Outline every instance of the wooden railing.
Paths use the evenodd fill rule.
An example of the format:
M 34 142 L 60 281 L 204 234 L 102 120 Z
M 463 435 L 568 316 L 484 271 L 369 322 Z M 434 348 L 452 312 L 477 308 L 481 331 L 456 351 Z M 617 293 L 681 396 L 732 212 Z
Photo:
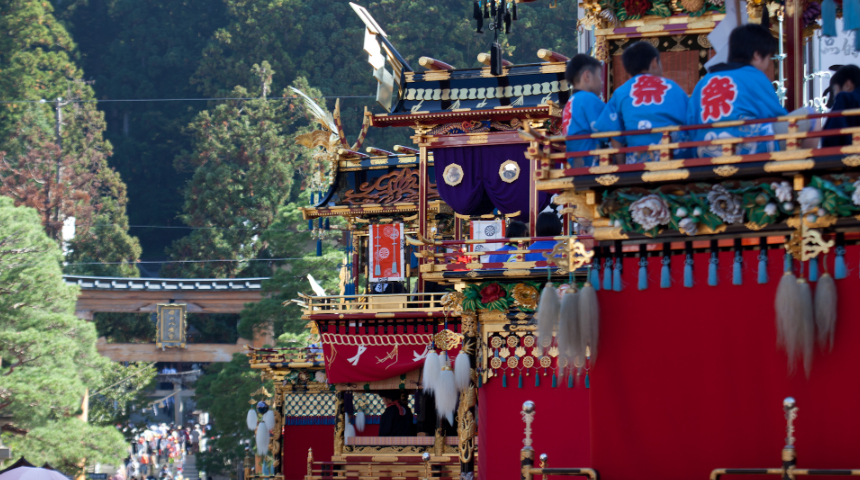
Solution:
M 414 479 L 419 480 L 430 479 L 459 480 L 460 474 L 459 458 L 455 456 L 435 456 L 425 453 L 421 456 L 388 456 L 384 455 L 347 460 L 339 460 L 324 462 L 314 461 L 312 449 L 308 450 L 307 469 L 305 480 L 321 480 L 355 478 L 370 480 L 399 480 Z
M 424 314 L 437 312 L 441 315 L 444 309 L 440 301 L 445 293 L 390 294 L 370 295 L 312 296 L 300 294 L 301 300 L 296 302 L 303 308 L 304 317 L 313 319 L 350 314 L 361 314 L 372 315 L 387 314 L 391 312 L 398 312 L 406 314 L 424 313 Z

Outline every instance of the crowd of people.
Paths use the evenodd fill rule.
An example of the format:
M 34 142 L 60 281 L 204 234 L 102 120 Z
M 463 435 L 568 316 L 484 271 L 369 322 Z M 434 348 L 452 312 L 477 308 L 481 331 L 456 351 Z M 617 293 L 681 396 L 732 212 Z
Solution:
M 631 78 L 617 89 L 606 104 L 599 98 L 603 90 L 602 65 L 596 58 L 580 54 L 568 61 L 565 78 L 573 87 L 573 92 L 564 108 L 562 130 L 566 136 L 584 135 L 600 132 L 616 132 L 730 121 L 763 119 L 787 115 L 766 73 L 778 46 L 770 31 L 761 25 L 747 24 L 734 29 L 729 37 L 728 62 L 712 65 L 689 96 L 676 82 L 664 77 L 659 51 L 647 41 L 632 43 L 622 54 L 623 67 Z M 723 128 L 671 132 L 672 142 L 696 141 L 763 136 L 785 133 L 786 124 L 753 123 Z M 860 85 L 860 69 L 855 65 L 845 65 L 831 77 L 830 95 L 835 98 L 834 111 L 852 108 L 860 102 L 860 95 L 853 90 Z M 619 135 L 610 139 L 611 147 L 642 147 L 661 143 L 661 133 L 644 133 L 637 135 Z M 736 146 L 735 154 L 749 154 L 779 151 L 782 147 L 778 141 L 743 142 Z M 675 158 L 717 157 L 723 154 L 720 144 L 673 151 Z M 614 163 L 629 164 L 658 161 L 661 153 L 654 150 L 615 155 Z M 567 152 L 586 152 L 603 147 L 603 139 L 587 138 L 567 141 Z M 857 119 L 851 118 L 831 118 L 825 129 L 853 126 Z M 570 158 L 573 167 L 597 166 L 598 159 L 593 156 Z M 850 137 L 825 137 L 822 143 L 824 147 L 850 143 Z M 804 138 L 802 148 L 818 148 L 819 138 Z M 806 122 L 804 130 L 821 130 L 820 122 Z M 814 113 L 806 106 L 791 114 Z
M 183 472 L 187 455 L 195 454 L 206 449 L 207 438 L 205 429 L 198 424 L 193 427 L 179 427 L 162 423 L 161 425 L 153 425 L 135 436 L 133 443 L 129 446 L 129 455 L 125 463 L 126 478 L 121 480 L 182 480 L 187 479 Z

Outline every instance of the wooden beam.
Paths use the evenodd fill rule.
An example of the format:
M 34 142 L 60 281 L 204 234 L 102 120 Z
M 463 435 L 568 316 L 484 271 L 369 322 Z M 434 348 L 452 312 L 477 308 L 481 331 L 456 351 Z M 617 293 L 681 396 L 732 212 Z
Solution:
M 139 344 L 105 343 L 101 341 L 96 345 L 99 352 L 113 361 L 120 362 L 190 362 L 201 363 L 230 362 L 234 353 L 242 353 L 246 351 L 244 344 L 187 344 L 186 348 L 168 348 L 163 351 L 156 348 L 156 344 Z
M 240 313 L 246 303 L 255 303 L 260 301 L 263 297 L 260 291 L 201 291 L 197 290 L 179 291 L 144 291 L 122 290 L 99 290 L 81 289 L 76 306 L 76 312 L 114 312 L 141 313 L 154 311 L 153 306 L 160 303 L 184 303 L 189 305 L 189 312 L 198 313 Z

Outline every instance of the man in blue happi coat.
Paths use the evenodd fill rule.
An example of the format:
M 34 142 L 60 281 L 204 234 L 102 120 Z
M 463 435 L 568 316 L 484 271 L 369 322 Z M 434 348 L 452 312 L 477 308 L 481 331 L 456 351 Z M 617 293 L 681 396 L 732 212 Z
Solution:
M 577 54 L 567 62 L 565 78 L 572 87 L 572 93 L 563 110 L 562 125 L 562 132 L 567 136 L 589 134 L 594 133 L 594 125 L 604 109 L 605 105 L 599 96 L 603 89 L 603 84 L 601 72 L 602 68 L 601 62 L 590 56 L 583 54 Z M 567 140 L 566 145 L 566 152 L 574 152 L 594 150 L 601 147 L 601 141 L 597 139 Z M 574 167 L 596 166 L 598 162 L 596 157 L 592 156 L 569 158 L 569 164 Z
M 747 24 L 734 29 L 730 35 L 729 44 L 728 62 L 715 65 L 698 83 L 689 101 L 687 124 L 691 125 L 734 120 L 760 119 L 787 115 L 786 111 L 780 103 L 770 79 L 766 76 L 765 72 L 777 47 L 776 40 L 765 27 L 755 24 Z M 774 135 L 774 126 L 771 122 L 719 129 L 703 129 L 690 131 L 691 140 L 696 141 L 730 138 Z M 763 153 L 777 151 L 779 147 L 776 141 L 738 143 L 735 154 Z M 698 147 L 698 157 L 713 157 L 722 155 L 721 146 Z
M 615 91 L 606 106 L 595 126 L 598 131 L 640 130 L 668 126 L 684 124 L 687 116 L 688 96 L 678 84 L 671 80 L 662 76 L 663 72 L 657 48 L 645 41 L 640 41 L 628 47 L 622 55 L 622 62 L 626 71 L 632 77 Z M 617 147 L 626 146 L 630 147 L 659 144 L 661 139 L 661 133 L 623 136 L 613 139 L 613 145 Z M 626 164 L 640 163 L 660 160 L 660 151 L 647 151 L 626 154 Z M 683 141 L 687 137 L 681 132 L 675 132 L 672 137 L 672 141 Z M 676 152 L 676 156 L 684 156 L 684 152 Z

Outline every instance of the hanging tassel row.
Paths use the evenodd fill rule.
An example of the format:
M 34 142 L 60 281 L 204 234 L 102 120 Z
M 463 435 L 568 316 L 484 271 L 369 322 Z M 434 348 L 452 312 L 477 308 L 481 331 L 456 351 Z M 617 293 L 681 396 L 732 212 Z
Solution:
M 648 268 L 647 249 L 647 244 L 641 244 L 639 254 L 639 266 L 638 289 L 641 291 L 647 289 L 648 285 L 647 266 Z

